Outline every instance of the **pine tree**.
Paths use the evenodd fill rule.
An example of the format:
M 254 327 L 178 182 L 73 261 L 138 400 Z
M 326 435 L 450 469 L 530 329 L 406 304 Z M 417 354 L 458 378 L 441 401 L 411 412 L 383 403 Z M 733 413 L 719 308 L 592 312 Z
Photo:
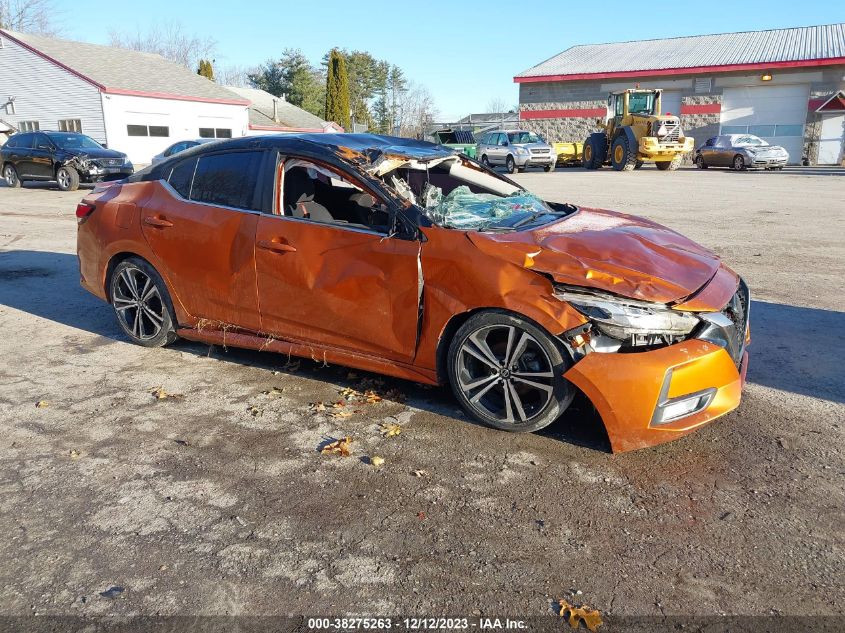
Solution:
M 211 61 L 206 59 L 200 59 L 198 65 L 197 74 L 206 78 L 214 82 L 214 73 L 213 66 Z
M 339 50 L 333 49 L 330 53 L 327 73 L 325 118 L 329 121 L 333 121 L 339 124 L 347 130 L 351 130 L 350 111 L 349 85 L 344 56 Z

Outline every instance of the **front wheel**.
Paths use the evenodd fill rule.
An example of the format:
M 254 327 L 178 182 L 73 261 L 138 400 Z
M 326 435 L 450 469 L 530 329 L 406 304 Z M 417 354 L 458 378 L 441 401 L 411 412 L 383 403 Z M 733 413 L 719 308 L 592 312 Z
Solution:
M 11 188 L 17 188 L 21 186 L 21 182 L 18 176 L 17 172 L 15 168 L 12 164 L 7 164 L 3 171 L 3 177 L 7 184 Z
M 547 172 L 551 172 L 553 168 L 553 165 L 551 164 L 547 164 L 549 165 L 544 166 L 544 171 Z
M 614 169 L 618 171 L 630 171 L 634 169 L 637 161 L 635 149 L 631 147 L 626 133 L 620 133 L 613 142 L 611 149 L 611 162 Z
M 709 167 L 708 166 L 701 155 L 697 156 L 695 160 L 695 164 L 698 169 L 706 169 Z
M 515 173 L 516 169 L 516 164 L 513 156 L 509 155 L 506 159 L 506 167 L 507 171 L 511 174 Z
M 746 169 L 744 158 L 740 155 L 736 155 L 733 161 L 733 168 L 738 171 L 741 171 Z
M 481 162 L 486 168 L 491 168 L 491 165 L 486 154 L 481 156 Z
M 136 257 L 132 257 L 119 263 L 112 273 L 110 283 L 110 299 L 120 326 L 133 342 L 146 347 L 162 347 L 176 340 L 175 318 L 170 298 L 165 284 L 161 277 L 151 265 L 142 259 Z
M 74 191 L 78 189 L 80 180 L 78 172 L 73 167 L 63 166 L 56 171 L 56 179 L 58 187 L 61 191 Z
M 490 311 L 474 315 L 459 329 L 451 342 L 448 354 L 448 375 L 454 394 L 466 412 L 475 419 L 497 429 L 520 432 L 534 432 L 554 422 L 567 408 L 574 397 L 574 387 L 562 376 L 571 364 L 560 348 L 546 332 L 526 319 L 502 312 Z

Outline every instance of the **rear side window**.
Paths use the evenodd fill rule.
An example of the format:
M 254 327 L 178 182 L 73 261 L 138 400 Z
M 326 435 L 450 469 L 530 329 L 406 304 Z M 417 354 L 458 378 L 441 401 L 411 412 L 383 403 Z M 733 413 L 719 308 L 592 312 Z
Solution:
M 197 161 L 196 157 L 178 162 L 172 169 L 168 178 L 168 182 L 174 190 L 176 190 L 183 198 L 188 199 L 190 195 L 192 181 Z
M 256 189 L 263 152 L 249 151 L 203 155 L 199 159 L 190 193 L 190 199 L 199 202 L 250 210 L 260 210 L 260 205 L 256 195 Z
M 15 137 L 16 141 L 15 147 L 21 149 L 28 149 L 33 147 L 33 142 L 36 135 L 29 133 L 25 134 L 20 134 Z

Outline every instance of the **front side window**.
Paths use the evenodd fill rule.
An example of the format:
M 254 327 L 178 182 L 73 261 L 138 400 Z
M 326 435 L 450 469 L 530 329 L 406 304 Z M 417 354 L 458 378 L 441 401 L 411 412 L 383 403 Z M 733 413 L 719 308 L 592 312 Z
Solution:
M 255 151 L 203 155 L 199 158 L 190 192 L 190 199 L 199 202 L 248 210 L 260 210 L 260 205 L 256 197 L 256 190 L 263 153 Z
M 650 115 L 654 113 L 655 97 L 654 93 L 629 93 L 629 107 L 628 109 L 630 114 L 646 114 Z
M 283 215 L 317 222 L 364 227 L 381 232 L 388 233 L 389 213 L 386 205 L 343 174 L 334 169 L 308 161 L 289 157 L 284 163 L 282 169 L 282 194 L 280 199 Z

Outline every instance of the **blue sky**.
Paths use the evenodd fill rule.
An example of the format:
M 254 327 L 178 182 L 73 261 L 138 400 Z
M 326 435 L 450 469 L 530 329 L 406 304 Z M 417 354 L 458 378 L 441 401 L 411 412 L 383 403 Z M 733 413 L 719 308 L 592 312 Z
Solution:
M 185 32 L 211 36 L 217 43 L 215 59 L 222 65 L 253 66 L 278 55 L 286 47 L 300 48 L 316 64 L 331 46 L 366 50 L 403 68 L 409 78 L 428 87 L 434 98 L 442 120 L 451 120 L 472 112 L 484 112 L 491 99 L 503 99 L 510 105 L 518 102 L 518 90 L 512 79 L 515 74 L 576 44 L 813 25 L 845 21 L 845 4 L 829 0 L 781 0 L 729 2 L 621 2 L 617 18 L 611 2 L 596 3 L 537 0 L 502 2 L 450 1 L 384 2 L 288 1 L 210 2 L 206 0 L 150 0 L 128 3 L 76 0 L 62 12 L 62 35 L 67 38 L 106 44 L 110 30 L 143 30 L 150 25 L 172 20 L 180 23 Z

